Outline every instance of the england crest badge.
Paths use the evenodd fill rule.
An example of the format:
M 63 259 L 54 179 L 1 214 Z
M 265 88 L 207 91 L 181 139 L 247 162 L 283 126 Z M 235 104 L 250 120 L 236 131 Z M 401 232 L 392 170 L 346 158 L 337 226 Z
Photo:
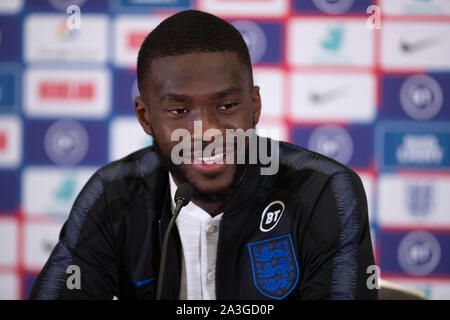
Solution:
M 255 286 L 262 294 L 270 298 L 277 299 L 283 299 L 294 289 L 297 284 L 299 276 L 299 271 L 296 257 L 290 234 L 273 238 L 248 244 Z

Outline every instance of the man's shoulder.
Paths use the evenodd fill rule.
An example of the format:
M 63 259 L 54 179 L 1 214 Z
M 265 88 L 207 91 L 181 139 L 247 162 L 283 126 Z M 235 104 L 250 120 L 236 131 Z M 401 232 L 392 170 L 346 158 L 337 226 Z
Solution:
M 311 187 L 314 185 L 318 186 L 328 184 L 334 177 L 343 176 L 350 181 L 358 181 L 359 177 L 351 168 L 324 155 L 287 142 L 280 142 L 279 150 L 280 156 L 280 167 L 277 179 L 287 185 L 291 185 L 292 192 L 306 186 Z
M 140 198 L 144 195 L 147 197 L 155 192 L 160 184 L 164 171 L 161 169 L 159 157 L 152 147 L 148 147 L 136 151 L 122 158 L 109 163 L 98 169 L 91 177 L 85 186 L 85 193 L 91 194 L 98 193 L 107 195 L 108 201 L 115 201 L 119 199 L 126 202 L 128 201 L 133 202 L 133 199 Z
M 280 141 L 280 165 L 297 171 L 308 170 L 315 171 L 315 172 L 329 176 L 342 172 L 355 173 L 349 167 L 335 160 L 324 155 L 288 142 Z
M 128 180 L 131 178 L 143 178 L 149 175 L 160 167 L 160 163 L 159 158 L 152 147 L 147 147 L 131 153 L 124 157 L 109 163 L 98 169 L 95 174 L 106 183 L 118 181 Z

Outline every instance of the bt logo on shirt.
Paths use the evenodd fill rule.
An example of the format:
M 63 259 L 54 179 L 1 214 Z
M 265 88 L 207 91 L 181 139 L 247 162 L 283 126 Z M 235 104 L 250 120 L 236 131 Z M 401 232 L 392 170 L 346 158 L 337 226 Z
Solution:
M 273 229 L 277 224 L 280 220 L 283 212 L 284 212 L 285 207 L 284 203 L 278 200 L 270 203 L 264 210 L 261 217 L 260 230 L 264 232 L 267 232 Z

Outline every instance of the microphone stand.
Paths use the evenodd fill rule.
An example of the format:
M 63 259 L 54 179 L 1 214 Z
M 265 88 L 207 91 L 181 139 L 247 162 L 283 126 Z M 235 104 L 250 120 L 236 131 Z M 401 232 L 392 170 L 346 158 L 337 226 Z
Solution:
M 171 230 L 182 207 L 188 204 L 192 195 L 193 191 L 192 187 L 189 184 L 185 183 L 177 189 L 175 196 L 175 203 L 176 205 L 172 217 L 170 221 L 164 237 L 163 244 L 161 250 L 161 255 L 157 286 L 156 295 L 156 300 L 161 300 L 162 288 L 165 268 L 167 249 L 168 242 Z

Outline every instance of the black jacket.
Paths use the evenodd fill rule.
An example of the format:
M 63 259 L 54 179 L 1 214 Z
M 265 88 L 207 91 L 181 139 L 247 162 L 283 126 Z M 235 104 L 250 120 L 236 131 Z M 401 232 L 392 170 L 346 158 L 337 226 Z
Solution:
M 216 268 L 216 298 L 221 299 L 377 299 L 377 290 L 368 288 L 366 283 L 370 275 L 366 271 L 374 262 L 368 219 L 366 198 L 360 178 L 347 167 L 321 155 L 283 141 L 280 145 L 280 166 L 277 175 L 260 175 L 260 165 L 250 165 L 240 186 L 225 210 L 220 223 Z M 160 164 L 157 154 L 150 147 L 131 154 L 125 158 L 107 165 L 96 172 L 81 191 L 61 232 L 59 241 L 35 282 L 30 299 L 112 299 L 114 295 L 120 299 L 154 299 L 160 258 L 160 246 L 171 216 L 171 208 L 168 173 Z M 163 299 L 179 299 L 181 268 L 181 245 L 178 231 L 174 228 L 169 242 L 163 291 Z M 78 265 L 80 272 L 81 288 L 68 289 L 67 283 L 73 272 L 69 265 Z

